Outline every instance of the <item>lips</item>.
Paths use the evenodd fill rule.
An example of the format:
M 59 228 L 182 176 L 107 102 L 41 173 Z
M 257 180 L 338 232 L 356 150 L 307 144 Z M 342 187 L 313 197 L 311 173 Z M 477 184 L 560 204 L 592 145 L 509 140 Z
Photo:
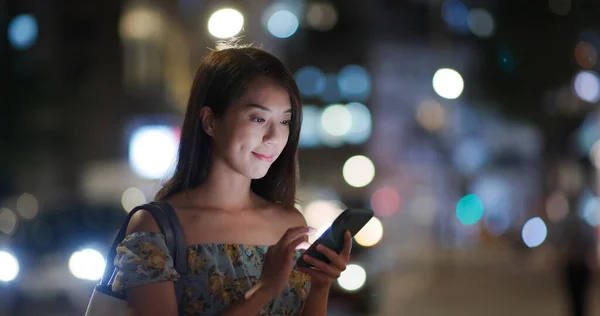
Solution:
M 273 160 L 273 155 L 264 155 L 253 152 L 252 153 L 253 155 L 259 159 L 268 162 L 272 162 Z

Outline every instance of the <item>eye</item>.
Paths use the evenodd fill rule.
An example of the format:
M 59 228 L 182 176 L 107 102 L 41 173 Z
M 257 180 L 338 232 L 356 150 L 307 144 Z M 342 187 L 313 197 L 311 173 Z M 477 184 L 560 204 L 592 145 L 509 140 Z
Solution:
M 251 117 L 251 121 L 258 123 L 262 123 L 266 120 L 264 118 L 258 117 Z
M 282 125 L 289 126 L 291 121 L 292 120 L 282 120 L 281 123 Z

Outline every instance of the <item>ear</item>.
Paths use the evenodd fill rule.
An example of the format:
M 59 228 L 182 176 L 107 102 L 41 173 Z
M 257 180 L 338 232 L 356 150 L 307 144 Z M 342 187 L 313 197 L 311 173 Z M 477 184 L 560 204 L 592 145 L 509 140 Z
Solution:
M 203 106 L 200 111 L 200 118 L 202 126 L 204 130 L 209 136 L 214 137 L 216 125 L 216 119 L 214 113 L 210 107 L 208 106 Z

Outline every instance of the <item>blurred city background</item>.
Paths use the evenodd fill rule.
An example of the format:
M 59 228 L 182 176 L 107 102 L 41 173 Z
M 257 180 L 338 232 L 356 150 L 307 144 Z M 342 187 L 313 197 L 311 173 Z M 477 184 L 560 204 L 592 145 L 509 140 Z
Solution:
M 600 86 L 598 56 L 600 49 L 600 1 L 587 0 L 257 0 L 253 1 L 179 0 L 107 0 L 103 1 L 1 0 L 0 117 L 0 315 L 83 315 L 92 290 L 104 267 L 104 256 L 128 210 L 151 199 L 169 174 L 176 154 L 180 126 L 193 76 L 201 57 L 220 40 L 240 35 L 242 44 L 255 42 L 282 59 L 295 74 L 304 102 L 300 148 L 301 182 L 299 207 L 310 225 L 323 231 L 345 207 L 371 207 L 377 216 L 356 236 L 350 267 L 332 288 L 329 315 L 568 315 L 564 268 L 570 249 L 585 245 L 597 247 L 600 201 L 597 182 L 600 163 Z M 600 315 L 598 283 L 591 284 L 589 315 Z M 583 242 L 562 242 L 576 234 Z

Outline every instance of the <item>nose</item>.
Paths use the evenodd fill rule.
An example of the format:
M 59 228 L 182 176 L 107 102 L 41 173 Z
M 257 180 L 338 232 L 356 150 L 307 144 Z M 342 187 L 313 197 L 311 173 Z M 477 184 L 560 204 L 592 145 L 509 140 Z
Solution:
M 275 145 L 279 143 L 282 133 L 277 127 L 278 126 L 270 125 L 263 136 L 263 143 L 267 144 L 268 145 Z

